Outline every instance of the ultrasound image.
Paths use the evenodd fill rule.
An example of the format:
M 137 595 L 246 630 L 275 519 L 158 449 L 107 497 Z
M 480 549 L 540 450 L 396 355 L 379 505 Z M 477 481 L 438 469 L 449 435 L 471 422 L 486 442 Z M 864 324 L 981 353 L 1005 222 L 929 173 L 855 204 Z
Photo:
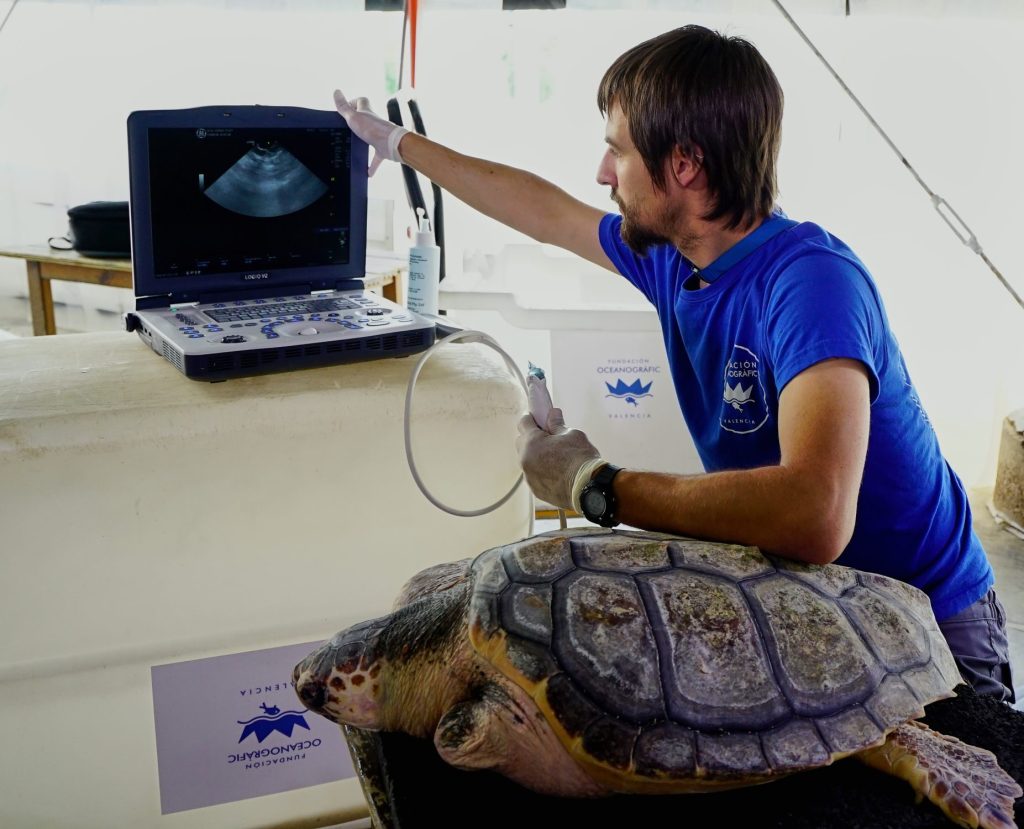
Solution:
M 227 210 L 250 217 L 269 218 L 287 215 L 309 206 L 327 192 L 328 186 L 291 153 L 275 142 L 258 142 L 204 192 L 206 196 Z
M 193 128 L 152 128 L 149 137 L 149 160 L 154 267 L 159 278 L 173 279 L 215 276 L 257 270 L 263 271 L 343 265 L 350 261 L 351 204 L 350 135 L 345 128 L 276 128 L 220 127 L 197 130 Z

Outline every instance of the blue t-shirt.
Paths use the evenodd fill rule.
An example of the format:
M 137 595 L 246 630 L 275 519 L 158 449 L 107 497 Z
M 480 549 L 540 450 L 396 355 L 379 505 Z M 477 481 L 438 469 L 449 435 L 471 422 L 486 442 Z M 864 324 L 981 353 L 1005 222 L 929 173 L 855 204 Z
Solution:
M 602 219 L 599 236 L 604 250 L 618 270 L 650 300 L 658 312 L 679 404 L 707 472 L 778 465 L 780 458 L 777 418 L 779 394 L 792 378 L 816 363 L 829 358 L 853 358 L 867 366 L 870 382 L 870 432 L 853 536 L 837 563 L 894 577 L 917 586 L 929 595 L 936 618 L 942 620 L 959 612 L 984 595 L 995 579 L 973 526 L 965 488 L 943 457 L 934 431 L 914 389 L 876 287 L 864 265 L 846 245 L 814 223 L 797 224 L 772 237 L 701 291 L 683 288 L 693 266 L 671 245 L 654 246 L 644 258 L 636 255 L 620 238 L 621 217 L 610 213 Z

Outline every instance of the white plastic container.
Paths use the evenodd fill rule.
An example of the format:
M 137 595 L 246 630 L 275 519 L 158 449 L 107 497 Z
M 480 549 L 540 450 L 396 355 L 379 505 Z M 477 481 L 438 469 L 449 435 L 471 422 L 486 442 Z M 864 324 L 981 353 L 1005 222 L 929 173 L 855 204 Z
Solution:
M 420 207 L 419 210 L 419 229 L 415 235 L 415 244 L 410 248 L 409 259 L 408 292 L 407 306 L 413 312 L 436 316 L 439 310 L 440 248 L 436 245 L 429 221 Z
M 0 638 L 0 827 L 226 829 L 326 825 L 367 813 L 355 778 L 162 815 L 150 667 L 322 640 L 349 624 L 386 613 L 403 581 L 424 566 L 468 556 L 528 535 L 531 524 L 526 487 L 497 511 L 474 519 L 456 518 L 437 510 L 416 490 L 403 451 L 403 401 L 414 358 L 389 359 L 207 384 L 188 380 L 130 334 L 101 332 L 0 341 L 0 627 L 8 634 Z M 437 497 L 468 510 L 498 500 L 520 473 L 514 447 L 515 424 L 525 407 L 524 396 L 496 353 L 476 344 L 443 348 L 420 378 L 411 431 L 419 471 Z M 284 707 L 295 695 L 288 688 L 268 700 Z M 252 737 L 235 751 L 265 748 L 281 734 L 257 745 Z

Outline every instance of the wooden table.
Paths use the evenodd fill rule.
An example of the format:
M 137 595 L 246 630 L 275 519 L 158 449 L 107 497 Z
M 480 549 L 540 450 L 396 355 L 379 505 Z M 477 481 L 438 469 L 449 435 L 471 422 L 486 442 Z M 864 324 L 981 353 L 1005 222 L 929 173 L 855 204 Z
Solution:
M 25 259 L 27 269 L 28 287 L 34 335 L 56 334 L 50 279 L 104 285 L 132 289 L 132 271 L 130 259 L 101 259 L 84 256 L 74 251 L 55 250 L 43 245 L 26 245 L 0 248 L 0 256 Z
M 24 245 L 20 246 L 0 247 L 0 256 L 26 260 L 29 297 L 34 335 L 56 334 L 51 287 L 50 280 L 61 280 L 132 289 L 132 267 L 130 259 L 104 259 L 88 257 L 73 251 L 56 250 L 44 245 Z M 376 261 L 371 255 L 368 259 L 364 284 L 367 289 L 379 289 L 385 298 L 399 303 L 401 268 L 386 260 Z

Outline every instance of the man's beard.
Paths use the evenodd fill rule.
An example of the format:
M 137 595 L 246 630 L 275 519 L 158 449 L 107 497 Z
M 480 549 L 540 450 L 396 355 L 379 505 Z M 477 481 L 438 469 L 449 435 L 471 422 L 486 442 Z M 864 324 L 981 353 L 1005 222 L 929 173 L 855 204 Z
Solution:
M 664 213 L 658 217 L 659 230 L 645 225 L 637 218 L 637 211 L 620 200 L 614 189 L 610 197 L 619 207 L 623 220 L 620 227 L 620 235 L 623 241 L 632 251 L 640 256 L 646 256 L 651 247 L 670 244 L 686 256 L 694 249 L 699 237 L 694 233 L 685 231 L 681 217 L 676 213 Z
M 611 197 L 619 207 L 623 220 L 620 227 L 620 235 L 624 243 L 635 253 L 640 256 L 645 256 L 651 247 L 671 243 L 667 237 L 642 224 L 637 217 L 636 212 L 619 199 L 617 195 L 613 190 Z

